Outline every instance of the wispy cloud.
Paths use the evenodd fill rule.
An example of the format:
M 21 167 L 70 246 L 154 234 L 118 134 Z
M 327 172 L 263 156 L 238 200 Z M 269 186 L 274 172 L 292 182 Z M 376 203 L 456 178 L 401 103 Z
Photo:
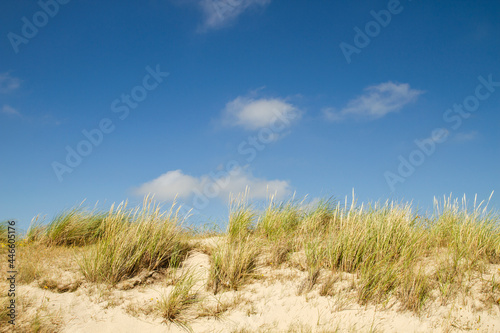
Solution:
M 62 124 L 62 121 L 56 118 L 50 114 L 38 115 L 32 116 L 24 114 L 20 112 L 16 109 L 10 105 L 4 104 L 0 109 L 0 115 L 2 114 L 13 117 L 17 117 L 25 122 L 42 126 L 58 126 Z
M 272 127 L 276 122 L 280 122 L 280 126 L 290 127 L 292 123 L 300 118 L 301 112 L 298 108 L 282 99 L 277 98 L 269 99 L 256 99 L 241 96 L 227 103 L 223 113 L 222 121 L 224 125 L 241 127 L 247 130 L 257 130 L 268 127 Z
M 323 116 L 328 120 L 331 121 L 339 121 L 343 118 L 340 114 L 335 108 L 331 107 L 327 107 L 322 109 Z
M 2 109 L 1 110 L 2 113 L 5 114 L 13 116 L 21 116 L 20 112 L 19 112 L 14 108 L 8 105 L 3 105 Z
M 16 90 L 20 87 L 21 81 L 19 78 L 12 77 L 9 73 L 0 73 L 0 93 L 4 94 L 8 94 Z
M 209 30 L 218 29 L 228 25 L 233 22 L 244 12 L 248 9 L 255 7 L 266 7 L 272 0 L 200 0 L 199 4 L 203 11 L 205 19 L 200 31 L 205 32 Z
M 444 128 L 440 128 L 442 129 L 438 129 L 438 131 L 439 135 L 432 134 L 418 141 L 423 142 L 429 142 L 431 141 L 437 144 L 442 143 L 444 139 L 448 140 L 451 134 L 451 133 L 448 129 Z
M 364 94 L 348 102 L 346 106 L 338 111 L 332 108 L 323 109 L 323 114 L 328 120 L 335 121 L 339 121 L 349 117 L 355 117 L 363 119 L 377 119 L 383 117 L 389 113 L 398 111 L 408 104 L 416 101 L 423 91 L 411 89 L 409 84 L 401 84 L 390 82 L 386 82 L 378 85 L 367 87 Z
M 39 119 L 40 123 L 44 125 L 57 126 L 61 125 L 64 122 L 50 114 L 45 114 Z
M 460 132 L 455 135 L 454 140 L 458 142 L 467 142 L 475 140 L 478 136 L 478 132 L 476 131 L 472 131 L 468 132 Z
M 142 196 L 149 194 L 154 194 L 157 199 L 161 200 L 172 201 L 176 196 L 182 199 L 186 199 L 194 195 L 206 192 L 214 193 L 211 197 L 217 197 L 227 202 L 230 193 L 235 194 L 243 194 L 248 186 L 248 199 L 261 199 L 265 198 L 270 194 L 276 193 L 278 197 L 282 198 L 291 192 L 289 181 L 279 180 L 270 180 L 254 177 L 247 167 L 233 169 L 225 179 L 214 179 L 208 175 L 197 177 L 185 174 L 180 170 L 170 171 L 149 182 L 143 184 L 134 190 L 134 194 Z

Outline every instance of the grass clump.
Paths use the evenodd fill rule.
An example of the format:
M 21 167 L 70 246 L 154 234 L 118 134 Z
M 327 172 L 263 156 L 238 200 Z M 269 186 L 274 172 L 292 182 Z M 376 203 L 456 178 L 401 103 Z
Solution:
M 249 207 L 246 201 L 244 196 L 238 198 L 230 198 L 230 210 L 229 221 L 227 229 L 227 235 L 230 241 L 233 242 L 238 241 L 244 238 L 248 235 L 253 231 L 253 227 L 256 216 L 255 212 Z
M 29 284 L 34 281 L 38 279 L 43 275 L 44 271 L 40 263 L 36 261 L 27 260 L 25 261 L 21 261 L 18 266 L 18 279 L 19 283 L 24 284 Z
M 65 211 L 56 216 L 51 222 L 45 225 L 38 221 L 39 217 L 34 218 L 30 226 L 26 235 L 27 242 L 40 242 L 47 245 L 54 246 L 82 246 L 95 243 L 101 237 L 103 229 L 103 222 L 108 214 L 94 210 L 90 211 L 86 210 L 80 206 L 75 208 Z
M 0 222 L 0 244 L 6 244 L 8 241 L 8 221 L 2 221 L 4 222 Z
M 335 292 L 335 284 L 340 280 L 340 276 L 331 274 L 327 276 L 325 280 L 321 285 L 319 292 L 320 296 L 334 296 Z
M 263 236 L 271 242 L 278 241 L 295 233 L 302 220 L 302 212 L 296 204 L 294 204 L 292 200 L 284 203 L 276 203 L 274 195 L 270 199 L 269 204 L 262 217 L 257 224 L 257 231 Z
M 387 260 L 394 261 L 404 255 L 413 257 L 416 253 L 421 234 L 412 217 L 410 207 L 406 206 L 388 205 L 387 203 L 383 206 L 376 205 L 364 211 L 362 206 L 359 210 L 351 210 L 342 212 L 335 229 L 328 236 L 327 260 L 331 268 L 349 272 L 354 272 L 379 261 Z
M 308 274 L 306 278 L 299 287 L 298 294 L 307 293 L 313 288 L 317 281 L 319 276 L 322 265 L 322 261 L 324 258 L 324 249 L 323 244 L 319 243 L 316 241 L 311 241 L 305 244 L 305 251 L 307 271 Z
M 103 282 L 115 284 L 127 277 L 131 277 L 142 270 L 155 270 L 161 267 L 177 267 L 189 249 L 179 226 L 178 210 L 174 214 L 173 205 L 168 213 L 160 213 L 160 207 L 151 203 L 153 202 L 146 197 L 142 210 L 128 211 L 125 204 L 120 206 L 115 210 L 113 206 L 103 222 L 104 227 L 101 237 L 93 247 L 85 254 L 79 262 L 82 272 L 86 279 L 92 282 Z
M 430 298 L 430 294 L 433 287 L 431 278 L 424 273 L 420 268 L 416 273 L 412 271 L 406 271 L 404 275 L 397 294 L 397 297 L 401 304 L 402 309 L 411 311 L 418 313 L 424 308 L 426 303 Z
M 453 200 L 449 197 L 444 199 L 441 204 L 435 199 L 436 214 L 435 221 L 432 229 L 437 247 L 444 247 L 451 251 L 451 255 L 457 260 L 464 259 L 468 266 L 474 266 L 479 263 L 483 262 L 492 263 L 500 263 L 500 226 L 498 218 L 486 209 L 488 205 L 483 202 L 476 204 L 476 199 L 473 206 L 470 210 L 467 206 L 467 202 L 464 196 L 460 205 L 457 199 Z
M 223 315 L 229 311 L 236 308 L 245 301 L 241 295 L 237 295 L 230 298 L 215 297 L 212 299 L 205 298 L 199 305 L 197 314 L 197 318 L 209 317 L 217 320 L 222 319 Z
M 332 228 L 334 228 L 339 216 L 339 212 L 340 206 L 334 203 L 332 199 L 327 200 L 320 200 L 313 208 L 308 211 L 302 219 L 300 226 L 300 233 L 309 237 L 321 237 L 330 232 Z
M 257 257 L 259 253 L 259 245 L 248 237 L 237 242 L 225 242 L 214 249 L 211 258 L 211 264 L 209 274 L 208 288 L 212 288 L 215 295 L 221 289 L 229 289 L 236 290 L 249 278 L 253 276 L 257 267 Z
M 275 197 L 271 196 L 267 207 L 258 220 L 256 227 L 256 236 L 262 240 L 262 244 L 266 257 L 266 263 L 272 266 L 277 267 L 281 264 L 288 261 L 290 253 L 301 247 L 301 238 L 297 237 L 298 229 L 303 219 L 304 210 L 300 208 L 300 204 L 295 203 L 292 199 L 286 202 L 279 203 L 275 201 Z
M 60 214 L 50 222 L 45 231 L 45 234 L 42 240 L 51 245 L 72 245 L 81 246 L 87 244 L 95 243 L 101 235 L 102 231 L 102 226 L 106 216 L 106 213 L 93 211 L 89 212 L 79 208 L 75 208 Z
M 169 293 L 161 297 L 158 304 L 158 309 L 165 320 L 171 322 L 176 323 L 182 326 L 185 326 L 185 322 L 181 319 L 182 312 L 189 308 L 193 304 L 199 301 L 196 292 L 193 292 L 193 288 L 198 280 L 192 272 L 188 271 L 182 274 L 178 279 L 176 283 Z
M 254 232 L 253 225 L 256 214 L 248 205 L 245 198 L 248 193 L 238 198 L 231 198 L 230 207 L 229 222 L 227 228 L 227 239 L 219 243 L 212 251 L 210 259 L 211 263 L 207 288 L 213 289 L 215 295 L 221 289 L 228 289 L 237 290 L 249 277 L 253 276 L 257 266 L 257 257 L 260 252 L 260 246 L 256 239 Z
M 46 260 L 54 251 L 49 251 L 46 247 L 39 244 L 32 244 L 20 248 L 18 253 L 17 268 L 18 274 L 17 279 L 20 284 L 29 284 L 32 282 L 37 280 L 47 273 L 47 268 Z
M 103 224 L 105 218 L 107 214 L 103 212 L 86 210 L 81 207 L 77 207 L 58 214 L 50 223 L 44 224 L 40 221 L 38 216 L 33 219 L 29 228 L 26 234 L 25 240 L 29 243 L 38 242 L 50 246 L 82 246 L 92 244 L 96 242 L 102 234 Z

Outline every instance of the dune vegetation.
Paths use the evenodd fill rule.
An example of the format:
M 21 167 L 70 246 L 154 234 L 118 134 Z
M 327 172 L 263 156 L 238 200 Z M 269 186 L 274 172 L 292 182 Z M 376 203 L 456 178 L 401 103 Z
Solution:
M 355 200 L 339 202 L 332 199 L 310 203 L 294 200 L 279 203 L 272 197 L 262 210 L 242 198 L 232 200 L 225 233 L 208 230 L 201 232 L 184 226 L 185 222 L 175 205 L 166 211 L 147 197 L 142 207 L 129 209 L 126 204 L 114 205 L 107 211 L 87 210 L 80 207 L 63 212 L 48 223 L 33 223 L 25 235 L 19 235 L 17 242 L 18 315 L 15 329 L 9 324 L 5 306 L 9 300 L 4 293 L 1 298 L 0 325 L 3 331 L 66 331 L 74 321 L 69 312 L 49 306 L 52 302 L 39 298 L 51 295 L 64 305 L 61 295 L 90 299 L 98 308 L 123 310 L 124 315 L 150 320 L 157 327 L 195 330 L 217 324 L 224 331 L 255 331 L 256 327 L 245 328 L 245 322 L 234 324 L 239 311 L 249 318 L 259 315 L 258 302 L 249 295 L 258 293 L 258 287 L 287 282 L 290 299 L 304 300 L 313 309 L 322 309 L 323 300 L 331 304 L 328 314 L 333 320 L 322 324 L 319 317 L 307 323 L 291 323 L 283 329 L 278 325 L 259 326 L 261 331 L 344 331 L 361 329 L 366 331 L 389 330 L 382 320 L 377 325 L 357 326 L 351 322 L 349 328 L 334 320 L 350 307 L 363 311 L 390 312 L 392 316 L 408 316 L 440 331 L 480 329 L 500 319 L 500 217 L 483 202 L 470 204 L 464 200 L 450 198 L 435 201 L 433 214 L 420 214 L 411 204 L 394 202 L 357 204 Z M 158 296 L 139 303 L 125 296 L 149 286 L 158 291 Z M 467 307 L 469 317 L 481 319 L 462 322 L 452 315 L 453 311 Z M 1 254 L 6 258 L 6 228 L 0 228 Z M 225 323 L 224 316 L 236 316 Z M 2 275 L 7 271 L 3 260 Z M 203 266 L 206 260 L 206 270 L 197 269 Z

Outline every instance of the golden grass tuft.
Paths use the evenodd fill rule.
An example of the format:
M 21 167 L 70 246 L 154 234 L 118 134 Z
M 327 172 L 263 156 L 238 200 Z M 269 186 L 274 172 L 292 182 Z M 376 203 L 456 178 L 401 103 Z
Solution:
M 196 292 L 192 290 L 197 281 L 195 276 L 190 270 L 182 273 L 169 293 L 162 295 L 158 303 L 157 308 L 163 318 L 168 322 L 172 322 L 182 326 L 187 326 L 185 321 L 182 317 L 183 312 L 189 308 L 195 303 L 200 301 Z
M 254 275 L 257 267 L 257 257 L 259 253 L 259 245 L 249 237 L 236 242 L 225 242 L 217 246 L 213 251 L 211 258 L 211 264 L 209 272 L 209 279 L 207 287 L 213 289 L 215 295 L 219 290 L 228 289 L 237 290 L 245 282 Z
M 130 211 L 126 209 L 126 205 L 122 205 L 116 208 L 112 207 L 109 213 L 103 222 L 104 227 L 100 238 L 80 260 L 79 264 L 82 272 L 86 279 L 92 282 L 103 282 L 115 284 L 126 278 L 134 276 L 142 270 L 154 270 L 164 267 L 177 267 L 187 254 L 189 247 L 180 228 L 178 213 L 173 211 L 174 206 L 167 212 L 161 212 L 159 206 L 152 203 L 147 197 L 141 210 Z

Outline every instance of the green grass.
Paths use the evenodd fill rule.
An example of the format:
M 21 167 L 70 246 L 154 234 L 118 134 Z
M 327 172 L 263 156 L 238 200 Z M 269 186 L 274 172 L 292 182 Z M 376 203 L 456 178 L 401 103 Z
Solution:
M 307 278 L 300 287 L 299 291 L 306 291 L 314 286 L 321 270 L 354 273 L 358 276 L 357 288 L 358 300 L 361 304 L 385 302 L 392 297 L 398 300 L 402 309 L 417 312 L 421 311 L 430 298 L 432 289 L 438 290 L 442 299 L 450 300 L 458 293 L 467 293 L 466 280 L 470 280 L 475 273 L 484 273 L 488 264 L 500 262 L 500 220 L 498 214 L 488 211 L 484 203 L 475 204 L 469 209 L 464 198 L 461 206 L 448 197 L 441 202 L 436 201 L 436 214 L 429 218 L 422 217 L 412 210 L 412 205 L 390 202 L 357 206 L 354 199 L 351 205 L 336 204 L 329 200 L 320 201 L 314 206 L 305 208 L 299 204 L 271 202 L 258 220 L 256 237 L 263 241 L 272 259 L 280 252 L 304 251 Z M 439 268 L 433 273 L 425 273 L 421 262 L 425 260 L 432 262 Z M 325 295 L 333 286 L 333 281 L 322 286 Z M 287 256 L 280 255 L 281 259 L 286 261 Z
M 104 282 L 114 284 L 126 278 L 134 276 L 142 270 L 154 270 L 164 267 L 177 267 L 186 255 L 189 248 L 179 224 L 179 218 L 173 208 L 167 213 L 160 211 L 160 207 L 146 200 L 142 209 L 133 211 L 127 210 L 125 204 L 116 208 L 112 207 L 108 215 L 103 221 L 102 235 L 86 254 L 85 253 L 79 262 L 82 272 L 86 279 L 92 282 Z
M 227 228 L 227 236 L 231 242 L 237 241 L 244 238 L 253 231 L 254 224 L 255 222 L 256 214 L 248 205 L 244 197 L 230 198 L 230 211 L 229 222 Z
M 467 208 L 467 203 L 464 196 L 460 205 L 458 199 L 445 198 L 441 204 L 435 203 L 436 211 L 435 222 L 433 226 L 433 232 L 436 242 L 436 246 L 446 247 L 457 261 L 461 259 L 466 260 L 468 265 L 474 265 L 479 262 L 486 261 L 489 263 L 500 263 L 500 228 L 498 216 L 487 210 L 487 206 L 482 202 L 471 208 Z
M 277 203 L 273 197 L 272 197 L 267 208 L 262 215 L 257 225 L 257 231 L 264 237 L 272 241 L 277 241 L 281 240 L 285 237 L 287 237 L 297 231 L 297 229 L 300 224 L 303 217 L 303 213 L 297 204 L 295 204 L 292 200 L 282 203 Z
M 48 245 L 81 246 L 94 243 L 102 236 L 103 228 L 103 223 L 107 215 L 106 213 L 93 210 L 91 211 L 85 210 L 81 206 L 65 211 L 59 214 L 51 221 L 46 225 L 38 221 L 38 217 L 33 220 L 27 233 L 26 240 L 30 242 L 40 242 Z
M 238 242 L 224 242 L 216 247 L 213 251 L 211 258 L 211 264 L 209 274 L 208 288 L 213 289 L 215 294 L 220 290 L 227 289 L 237 290 L 245 282 L 254 275 L 257 267 L 257 257 L 259 253 L 259 245 L 247 235 L 247 238 L 239 240 Z
M 58 215 L 48 226 L 46 232 L 44 241 L 54 245 L 82 245 L 94 243 L 99 239 L 103 231 L 103 222 L 106 216 L 106 213 L 91 211 L 90 213 L 79 208 L 76 208 Z

